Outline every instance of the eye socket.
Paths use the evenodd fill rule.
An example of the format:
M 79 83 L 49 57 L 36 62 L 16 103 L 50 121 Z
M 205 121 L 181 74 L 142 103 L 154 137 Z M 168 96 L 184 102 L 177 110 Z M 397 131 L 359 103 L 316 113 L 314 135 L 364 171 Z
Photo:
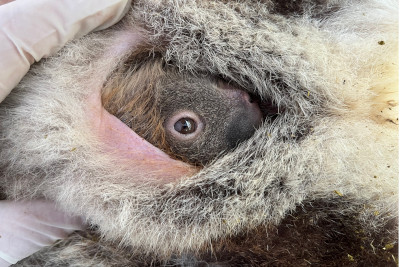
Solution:
M 196 121 L 191 118 L 187 117 L 184 117 L 175 122 L 174 127 L 175 130 L 181 134 L 190 134 L 196 131 L 197 127 Z
M 203 131 L 205 126 L 205 122 L 200 115 L 190 110 L 178 110 L 172 115 L 167 117 L 164 122 L 163 125 L 165 129 L 167 135 L 177 140 L 184 141 L 191 141 L 196 140 Z

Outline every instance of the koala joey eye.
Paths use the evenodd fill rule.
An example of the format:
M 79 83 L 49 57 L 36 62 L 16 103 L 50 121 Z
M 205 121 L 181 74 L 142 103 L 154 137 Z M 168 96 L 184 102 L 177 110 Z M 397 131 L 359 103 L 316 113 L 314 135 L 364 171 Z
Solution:
M 166 119 L 165 126 L 166 132 L 178 139 L 185 140 L 190 140 L 196 138 L 202 131 L 204 126 L 203 122 L 198 115 L 193 112 L 189 111 L 180 111 L 175 114 L 169 118 Z
M 174 129 L 178 132 L 182 134 L 190 134 L 196 131 L 197 125 L 196 121 L 191 118 L 186 117 L 178 120 L 174 125 Z

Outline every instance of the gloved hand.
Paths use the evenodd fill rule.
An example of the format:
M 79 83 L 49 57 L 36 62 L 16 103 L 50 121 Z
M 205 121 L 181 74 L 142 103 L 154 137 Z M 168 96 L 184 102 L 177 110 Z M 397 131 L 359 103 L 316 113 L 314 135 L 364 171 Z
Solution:
M 6 97 L 28 71 L 32 63 L 57 52 L 69 40 L 82 36 L 90 31 L 104 29 L 118 22 L 128 10 L 131 0 L 17 0 L 0 0 L 0 102 Z M 84 229 L 82 218 L 72 217 L 57 209 L 54 203 L 42 200 L 33 200 L 25 202 L 0 201 L 0 267 L 6 267 L 28 256 L 46 246 L 50 245 L 57 239 L 64 238 L 75 230 Z
M 81 217 L 72 217 L 58 210 L 52 202 L 40 200 L 34 200 L 25 202 L 5 201 L 0 201 L 0 267 L 8 266 L 15 263 L 39 250 L 45 246 L 50 245 L 59 239 L 65 238 L 74 231 L 84 229 L 83 223 Z
M 118 22 L 128 10 L 130 6 L 130 0 L 44 0 L 15 0 L 0 6 L 0 103 L 18 83 L 27 72 L 32 63 L 57 52 L 68 41 L 74 38 L 80 37 L 94 30 L 98 30 L 106 28 Z

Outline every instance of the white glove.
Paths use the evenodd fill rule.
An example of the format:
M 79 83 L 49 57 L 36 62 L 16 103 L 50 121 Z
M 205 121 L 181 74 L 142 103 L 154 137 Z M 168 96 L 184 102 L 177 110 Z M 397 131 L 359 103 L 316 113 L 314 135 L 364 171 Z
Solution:
M 74 231 L 84 229 L 81 217 L 71 217 L 60 211 L 56 207 L 53 203 L 46 201 L 36 200 L 26 202 L 0 201 L 0 267 L 5 267 L 15 263 L 39 250 L 44 247 L 52 244 L 59 239 L 65 238 Z
M 130 5 L 130 0 L 19 0 L 8 2 L 7 0 L 0 7 L 0 103 L 19 82 L 29 69 L 32 63 L 53 54 L 63 47 L 67 41 L 84 35 L 94 30 L 98 30 L 106 28 L 118 22 L 128 10 Z

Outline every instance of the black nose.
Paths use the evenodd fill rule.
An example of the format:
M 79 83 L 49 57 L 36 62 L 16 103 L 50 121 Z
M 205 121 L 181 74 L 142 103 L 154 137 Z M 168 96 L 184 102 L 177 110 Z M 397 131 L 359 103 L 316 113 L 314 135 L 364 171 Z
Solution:
M 226 141 L 230 149 L 235 148 L 239 143 L 249 139 L 254 133 L 257 128 L 261 125 L 262 121 L 262 116 L 254 113 L 254 110 L 246 110 L 240 113 L 233 117 L 227 128 L 226 133 Z

